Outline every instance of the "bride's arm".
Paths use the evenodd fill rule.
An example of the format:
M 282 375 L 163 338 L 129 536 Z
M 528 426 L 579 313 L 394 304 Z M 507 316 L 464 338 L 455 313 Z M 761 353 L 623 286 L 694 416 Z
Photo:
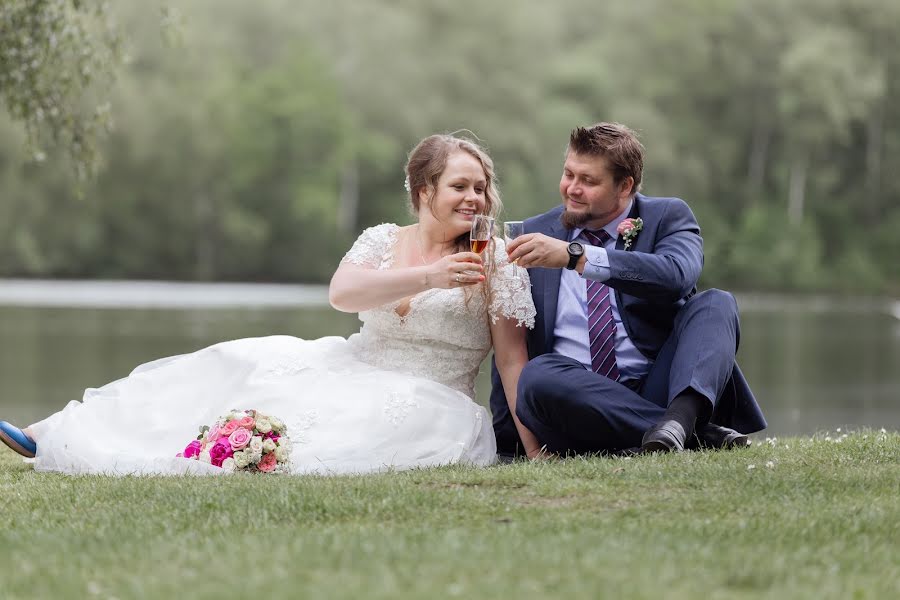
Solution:
M 427 266 L 378 270 L 348 263 L 342 263 L 332 277 L 329 288 L 329 301 L 332 307 L 342 312 L 358 312 L 374 308 L 429 289 Z
M 334 309 L 344 312 L 358 312 L 375 308 L 433 288 L 463 287 L 476 284 L 483 281 L 481 258 L 477 253 L 463 252 L 445 257 L 434 263 L 422 266 L 384 269 L 376 269 L 347 262 L 341 263 L 332 278 L 329 288 L 329 301 Z
M 541 444 L 532 432 L 523 425 L 516 414 L 517 388 L 520 374 L 528 360 L 526 344 L 526 327 L 517 325 L 517 320 L 509 318 L 498 318 L 496 322 L 490 326 L 494 350 L 495 363 L 503 385 L 508 405 L 518 433 L 529 458 L 535 458 L 541 454 Z

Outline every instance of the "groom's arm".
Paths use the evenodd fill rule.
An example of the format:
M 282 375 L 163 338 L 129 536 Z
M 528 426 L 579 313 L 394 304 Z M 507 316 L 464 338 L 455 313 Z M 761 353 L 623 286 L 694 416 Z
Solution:
M 691 210 L 683 201 L 673 198 L 666 202 L 665 212 L 657 224 L 655 231 L 642 230 L 639 234 L 634 246 L 645 251 L 609 249 L 590 259 L 583 271 L 583 277 L 600 281 L 626 294 L 642 298 L 674 302 L 688 295 L 695 289 L 703 267 L 703 244 L 699 226 Z M 648 245 L 648 236 L 653 243 Z M 646 236 L 642 241 L 639 236 Z
M 674 302 L 690 294 L 697 284 L 703 264 L 702 240 L 697 222 L 689 208 L 683 201 L 674 198 L 667 201 L 665 211 L 660 219 L 646 219 L 644 229 L 638 235 L 634 248 L 642 249 L 629 251 L 597 248 L 591 253 L 590 264 L 584 255 L 576 266 L 576 271 L 587 278 L 603 282 L 629 295 L 666 302 Z M 518 264 L 525 267 L 564 268 L 568 262 L 567 242 L 536 233 L 523 235 L 510 242 L 507 248 L 511 260 L 519 260 Z

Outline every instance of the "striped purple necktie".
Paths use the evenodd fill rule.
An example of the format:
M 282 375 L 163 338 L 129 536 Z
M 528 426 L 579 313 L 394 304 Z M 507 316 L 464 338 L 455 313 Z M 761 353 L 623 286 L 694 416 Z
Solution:
M 619 376 L 615 353 L 616 331 L 616 325 L 613 316 L 610 298 L 611 289 L 604 283 L 587 279 L 587 308 L 592 370 L 615 381 Z M 605 230 L 592 231 L 584 230 L 583 234 L 592 245 L 602 247 L 611 237 Z

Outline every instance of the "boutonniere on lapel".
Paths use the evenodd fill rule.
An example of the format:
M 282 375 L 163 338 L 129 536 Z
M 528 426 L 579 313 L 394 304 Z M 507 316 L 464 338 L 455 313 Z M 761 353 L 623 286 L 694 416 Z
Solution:
M 630 218 L 626 218 L 618 224 L 617 229 L 618 234 L 624 239 L 624 249 L 628 250 L 643 227 L 643 222 L 641 218 L 632 219 Z

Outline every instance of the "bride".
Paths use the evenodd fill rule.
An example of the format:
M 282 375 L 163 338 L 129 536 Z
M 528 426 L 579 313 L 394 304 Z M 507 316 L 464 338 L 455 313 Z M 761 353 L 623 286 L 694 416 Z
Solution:
M 0 421 L 0 438 L 16 451 L 34 459 L 34 470 L 69 473 L 138 474 L 212 474 L 222 472 L 216 465 L 175 457 L 202 427 L 232 409 L 255 409 L 285 421 L 292 444 L 292 473 L 359 473 L 460 463 L 486 466 L 496 461 L 496 447 L 488 412 L 473 401 L 476 372 L 492 346 L 505 389 L 515 392 L 519 374 L 527 359 L 524 327 L 534 327 L 535 312 L 525 271 L 509 264 L 502 240 L 495 238 L 482 256 L 468 251 L 470 227 L 475 214 L 498 215 L 501 205 L 491 158 L 474 142 L 447 135 L 433 135 L 421 141 L 411 152 L 406 169 L 409 200 L 418 222 L 409 226 L 383 224 L 364 231 L 341 262 L 330 283 L 329 299 L 336 310 L 358 313 L 363 327 L 349 338 L 329 337 L 313 340 L 279 336 L 228 341 L 188 354 L 160 359 L 137 367 L 129 376 L 96 389 L 86 389 L 82 402 L 72 401 L 64 409 L 22 430 Z

